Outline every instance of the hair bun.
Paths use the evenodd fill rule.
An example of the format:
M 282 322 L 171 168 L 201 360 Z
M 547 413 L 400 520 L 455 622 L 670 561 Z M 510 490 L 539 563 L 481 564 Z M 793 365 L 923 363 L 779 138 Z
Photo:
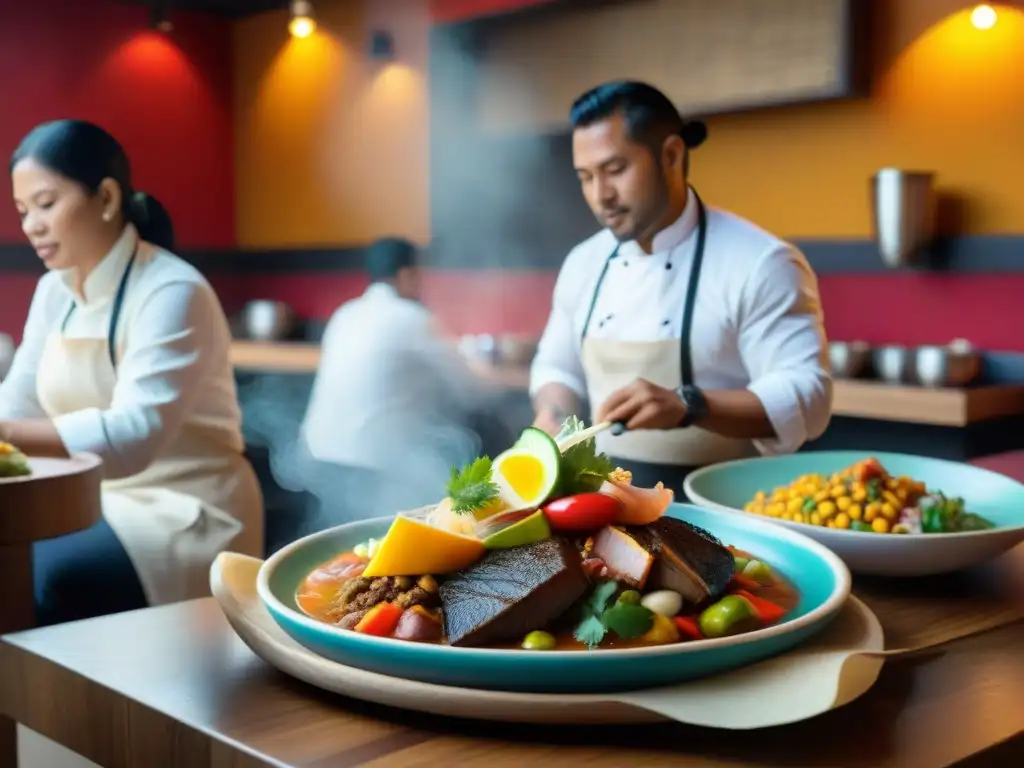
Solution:
M 688 148 L 694 149 L 700 146 L 706 139 L 708 135 L 708 130 L 706 124 L 700 120 L 690 120 L 685 122 L 680 134 Z

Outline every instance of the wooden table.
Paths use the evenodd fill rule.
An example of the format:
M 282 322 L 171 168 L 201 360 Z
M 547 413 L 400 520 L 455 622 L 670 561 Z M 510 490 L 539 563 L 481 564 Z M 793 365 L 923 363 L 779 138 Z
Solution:
M 31 480 L 0 483 L 0 586 L 0 635 L 32 627 L 35 623 L 32 554 L 32 542 L 58 537 L 87 528 L 99 520 L 101 512 L 100 491 L 102 464 L 98 458 L 87 453 L 76 458 L 73 472 L 68 462 L 44 460 L 42 468 L 36 466 L 37 477 Z M 0 768 L 13 759 L 15 752 L 15 724 L 0 713 Z M 4 678 L 0 677 L 0 688 L 5 685 Z
M 754 732 L 727 732 L 676 725 L 601 729 L 516 726 L 421 716 L 328 695 L 277 672 L 253 655 L 231 631 L 212 598 L 15 634 L 0 641 L 0 710 L 39 733 L 104 766 L 233 766 L 269 766 L 403 768 L 449 765 L 501 768 L 554 761 L 597 768 L 629 766 L 848 766 L 855 768 L 1024 765 L 1024 622 L 1014 623 L 952 643 L 941 652 L 887 663 L 875 688 L 856 702 L 809 722 Z M 907 646 L 927 636 L 954 636 L 999 616 L 1006 621 L 1024 616 L 1024 551 L 1023 547 L 991 566 L 961 576 L 897 582 L 862 581 L 855 588 L 883 619 L 889 647 Z

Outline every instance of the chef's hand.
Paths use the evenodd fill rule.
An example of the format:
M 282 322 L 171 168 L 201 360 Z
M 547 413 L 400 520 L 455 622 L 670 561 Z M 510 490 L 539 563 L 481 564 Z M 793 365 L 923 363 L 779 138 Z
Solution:
M 538 412 L 532 426 L 541 430 L 553 437 L 559 434 L 562 426 L 562 422 L 558 420 L 556 415 L 549 410 L 545 409 Z
M 686 414 L 686 406 L 677 394 L 672 390 L 663 388 L 643 379 L 638 379 L 630 384 L 614 392 L 608 397 L 599 410 L 596 421 L 624 422 L 628 430 L 643 429 L 660 429 L 664 430 L 677 428 Z

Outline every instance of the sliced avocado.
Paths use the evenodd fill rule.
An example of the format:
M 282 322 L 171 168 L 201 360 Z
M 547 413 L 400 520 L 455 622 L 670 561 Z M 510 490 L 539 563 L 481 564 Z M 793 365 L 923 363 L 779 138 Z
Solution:
M 539 510 L 529 516 L 485 538 L 483 542 L 485 549 L 504 549 L 532 544 L 551 538 L 551 530 L 547 520 L 542 511 Z
M 540 505 L 550 497 L 558 485 L 560 479 L 561 455 L 558 445 L 552 437 L 542 430 L 534 427 L 526 427 L 513 447 L 513 450 L 527 452 L 536 457 L 544 466 L 545 482 L 538 498 L 524 500 L 531 505 Z

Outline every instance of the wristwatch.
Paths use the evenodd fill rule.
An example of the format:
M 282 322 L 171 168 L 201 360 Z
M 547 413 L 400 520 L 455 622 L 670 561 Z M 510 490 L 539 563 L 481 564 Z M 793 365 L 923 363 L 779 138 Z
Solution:
M 682 428 L 688 427 L 700 421 L 707 413 L 707 402 L 703 393 L 698 387 L 691 385 L 680 385 L 675 391 L 686 407 L 686 413 L 677 427 Z

